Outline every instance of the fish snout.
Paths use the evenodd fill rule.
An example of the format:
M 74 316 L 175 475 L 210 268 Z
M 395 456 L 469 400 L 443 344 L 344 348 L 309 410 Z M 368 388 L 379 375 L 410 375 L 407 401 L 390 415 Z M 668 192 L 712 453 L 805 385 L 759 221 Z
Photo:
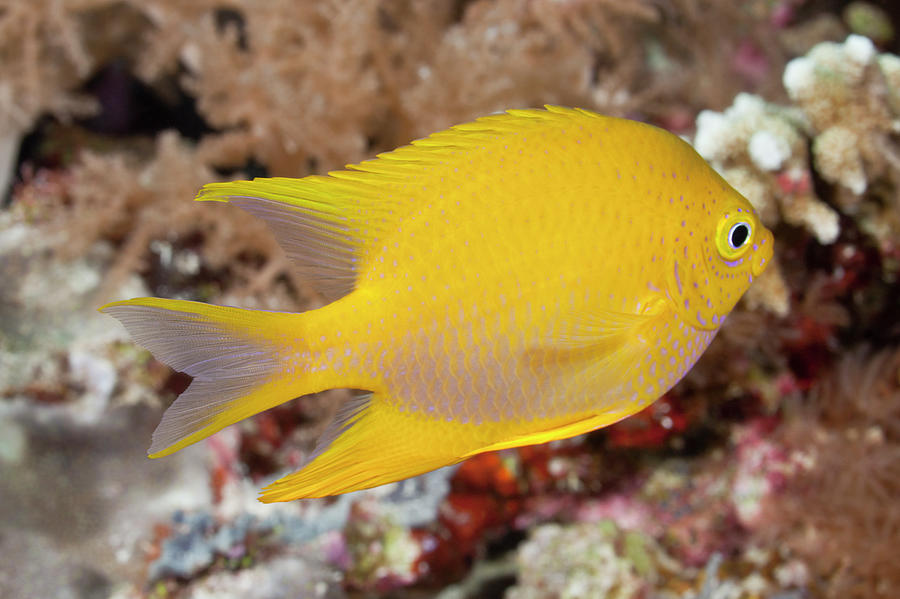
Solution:
M 769 229 L 762 227 L 762 233 L 758 240 L 754 244 L 751 269 L 754 277 L 760 275 L 766 268 L 772 259 L 774 247 L 774 239 L 773 235 Z

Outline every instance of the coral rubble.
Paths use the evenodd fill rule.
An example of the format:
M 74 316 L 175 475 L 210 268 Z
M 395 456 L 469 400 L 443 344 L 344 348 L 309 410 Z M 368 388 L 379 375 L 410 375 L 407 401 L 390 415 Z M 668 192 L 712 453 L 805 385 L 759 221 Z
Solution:
M 580 597 L 607 597 L 611 599 L 628 599 L 643 592 L 661 576 L 672 574 L 674 563 L 653 540 L 638 533 L 620 531 L 612 521 L 606 520 L 593 523 L 584 523 L 565 528 L 554 524 L 542 525 L 533 530 L 529 538 L 518 550 L 520 578 L 517 585 L 508 590 L 506 596 L 510 599 L 574 599 Z

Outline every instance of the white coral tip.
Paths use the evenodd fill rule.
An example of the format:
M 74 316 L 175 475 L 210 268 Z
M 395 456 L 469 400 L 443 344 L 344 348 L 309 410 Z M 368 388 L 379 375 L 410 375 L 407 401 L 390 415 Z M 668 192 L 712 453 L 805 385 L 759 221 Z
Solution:
M 843 178 L 842 183 L 848 187 L 854 194 L 861 195 L 867 190 L 867 181 L 865 176 L 861 171 L 850 173 Z
M 767 130 L 755 132 L 751 137 L 748 144 L 748 152 L 751 159 L 758 168 L 764 171 L 776 171 L 780 169 L 786 160 L 790 157 L 791 151 L 789 143 L 784 139 Z
M 847 38 L 844 44 L 844 54 L 852 61 L 862 65 L 866 65 L 870 63 L 876 53 L 875 47 L 872 41 L 862 35 L 850 34 Z
M 811 91 L 815 83 L 815 64 L 811 59 L 804 57 L 800 57 L 792 60 L 787 64 L 783 75 L 783 84 L 792 100 L 803 96 L 809 91 Z
M 812 229 L 819 242 L 824 245 L 835 243 L 840 231 L 838 214 L 823 205 L 824 210 L 816 211 L 814 222 L 809 223 Z
M 694 141 L 694 146 L 697 152 L 705 159 L 712 160 L 717 157 L 727 141 L 729 127 L 727 118 L 721 113 L 703 109 L 699 114 L 696 120 L 697 129 Z
M 757 116 L 761 114 L 765 111 L 765 101 L 760 97 L 756 95 L 743 92 L 736 95 L 731 108 L 727 111 L 734 116 L 748 117 L 749 116 Z

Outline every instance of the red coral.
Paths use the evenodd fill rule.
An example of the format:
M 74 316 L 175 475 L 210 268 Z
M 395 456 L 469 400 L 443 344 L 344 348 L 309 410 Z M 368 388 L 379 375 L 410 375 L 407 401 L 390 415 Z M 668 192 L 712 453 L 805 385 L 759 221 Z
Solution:
M 681 409 L 678 401 L 674 395 L 666 394 L 654 403 L 628 418 L 607 428 L 607 436 L 610 446 L 621 448 L 657 448 L 662 447 L 674 436 L 685 432 L 690 424 L 686 412 Z
M 472 457 L 461 464 L 454 475 L 453 482 L 454 488 L 466 490 L 472 492 L 492 492 L 504 496 L 514 496 L 518 494 L 519 488 L 516 476 L 503 461 L 498 452 L 487 452 Z M 515 454 L 509 453 L 512 460 Z

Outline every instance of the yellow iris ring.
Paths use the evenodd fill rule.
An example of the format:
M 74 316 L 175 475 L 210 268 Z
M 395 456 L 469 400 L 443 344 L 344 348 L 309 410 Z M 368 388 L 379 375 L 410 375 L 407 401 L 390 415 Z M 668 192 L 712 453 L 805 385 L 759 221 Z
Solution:
M 750 249 L 755 230 L 754 225 L 754 220 L 748 212 L 738 212 L 736 213 L 726 214 L 719 222 L 716 233 L 715 241 L 718 252 L 725 259 L 731 261 L 740 258 Z M 732 227 L 739 223 L 745 223 L 749 229 L 749 233 L 746 239 L 742 245 L 736 248 L 732 248 L 729 242 L 729 237 Z

